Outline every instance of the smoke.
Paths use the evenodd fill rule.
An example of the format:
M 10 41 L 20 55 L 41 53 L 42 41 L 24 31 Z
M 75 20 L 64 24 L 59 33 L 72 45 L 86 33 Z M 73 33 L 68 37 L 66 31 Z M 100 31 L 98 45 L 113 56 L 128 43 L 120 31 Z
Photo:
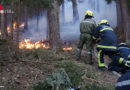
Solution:
M 104 0 L 78 0 L 78 8 L 79 18 L 80 20 L 74 23 L 73 22 L 73 12 L 72 3 L 70 1 L 66 0 L 65 1 L 65 5 L 64 12 L 65 10 L 64 14 L 65 18 L 63 20 L 62 7 L 61 5 L 60 16 L 60 33 L 61 39 L 65 41 L 78 40 L 80 35 L 79 24 L 83 19 L 84 17 L 85 11 L 88 10 L 88 9 L 93 11 L 94 15 L 94 19 L 95 19 L 97 23 L 102 19 L 108 19 L 109 23 L 112 27 L 116 27 L 117 21 L 116 5 L 115 2 L 110 3 L 112 4 L 106 4 L 108 3 Z M 47 20 L 47 14 L 45 10 L 42 15 L 42 16 L 39 17 L 39 22 L 38 31 L 37 28 L 37 20 L 36 18 L 32 19 L 29 20 L 29 26 L 28 31 L 27 31 L 22 35 L 22 39 L 27 38 L 29 38 L 35 41 L 39 40 L 43 40 L 42 39 L 47 37 L 47 25 L 48 27 Z M 75 19 L 74 21 L 76 21 Z
M 37 27 L 37 18 L 31 19 L 29 19 L 28 24 L 28 30 L 25 31 L 22 36 L 22 39 L 27 38 L 32 39 L 30 40 L 36 41 L 44 39 L 47 37 L 47 25 L 48 27 L 47 18 L 47 13 L 45 10 L 42 15 L 43 16 L 39 16 L 39 24 Z

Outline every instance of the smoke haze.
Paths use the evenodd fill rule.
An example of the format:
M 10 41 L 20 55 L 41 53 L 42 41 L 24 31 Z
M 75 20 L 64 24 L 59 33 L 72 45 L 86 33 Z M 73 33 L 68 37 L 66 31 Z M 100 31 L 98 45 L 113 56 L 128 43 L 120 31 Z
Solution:
M 64 7 L 65 13 L 64 11 L 65 15 L 65 20 L 63 23 L 62 10 L 62 6 L 61 4 L 60 15 L 60 31 L 61 39 L 67 41 L 74 40 L 78 40 L 79 38 L 80 33 L 79 28 L 79 24 L 84 17 L 85 11 L 88 10 L 88 9 L 93 11 L 95 19 L 97 23 L 102 19 L 108 19 L 109 23 L 112 27 L 116 27 L 117 21 L 116 5 L 115 4 L 117 3 L 113 2 L 110 4 L 106 4 L 108 3 L 104 0 L 78 0 L 78 10 L 80 22 L 76 21 L 74 25 L 73 22 L 73 14 L 72 3 L 66 0 L 65 1 L 65 9 Z M 36 18 L 29 20 L 29 26 L 28 31 L 27 31 L 23 34 L 22 39 L 27 38 L 29 38 L 35 41 L 38 40 L 42 40 L 42 39 L 47 37 L 47 13 L 45 12 L 43 12 L 42 16 L 39 17 L 39 22 L 38 31 L 37 28 L 37 20 Z

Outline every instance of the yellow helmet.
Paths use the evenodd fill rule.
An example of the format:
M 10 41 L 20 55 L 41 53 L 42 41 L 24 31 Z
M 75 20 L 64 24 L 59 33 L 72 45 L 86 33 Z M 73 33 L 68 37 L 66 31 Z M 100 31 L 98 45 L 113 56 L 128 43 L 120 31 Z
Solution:
M 89 15 L 87 16 L 92 16 L 93 18 L 93 12 L 89 10 L 88 9 L 85 13 L 85 16 Z
M 108 24 L 108 20 L 104 19 L 105 20 L 102 20 L 97 24 L 100 25 L 103 23 L 104 23 Z

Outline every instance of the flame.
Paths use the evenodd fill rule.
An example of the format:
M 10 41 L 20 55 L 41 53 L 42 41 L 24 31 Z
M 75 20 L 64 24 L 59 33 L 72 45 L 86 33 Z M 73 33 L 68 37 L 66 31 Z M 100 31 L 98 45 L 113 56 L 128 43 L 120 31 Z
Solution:
M 16 29 L 16 24 L 18 23 L 14 22 L 13 25 L 13 29 Z
M 7 28 L 7 32 L 10 33 L 11 31 L 10 32 L 10 27 L 8 26 Z
M 9 25 L 7 28 L 7 32 L 10 33 L 11 33 L 11 30 Z M 18 23 L 14 22 L 13 25 L 13 29 L 16 30 L 16 24 Z M 20 28 L 24 27 L 24 23 L 20 24 L 22 25 L 19 25 Z M 2 34 L 0 29 L 0 31 L 0 37 Z
M 19 26 L 20 28 L 24 27 L 24 23 Z
M 50 48 L 49 44 L 46 44 L 41 41 L 35 42 L 33 42 L 32 44 L 31 39 L 25 39 L 19 43 L 19 48 L 22 49 L 36 49 L 43 48 L 47 49 Z
M 65 51 L 71 51 L 72 49 L 72 47 L 66 47 L 62 49 Z
M 34 42 L 31 41 L 31 39 L 26 39 L 22 40 L 19 44 L 19 48 L 22 49 L 37 49 L 42 48 L 49 49 L 50 47 L 48 41 L 46 44 L 45 41 L 47 39 L 44 39 L 40 41 Z M 71 51 L 72 49 L 72 47 L 64 46 L 64 48 L 61 48 L 65 51 Z
M 0 37 L 2 33 L 1 32 L 0 30 Z

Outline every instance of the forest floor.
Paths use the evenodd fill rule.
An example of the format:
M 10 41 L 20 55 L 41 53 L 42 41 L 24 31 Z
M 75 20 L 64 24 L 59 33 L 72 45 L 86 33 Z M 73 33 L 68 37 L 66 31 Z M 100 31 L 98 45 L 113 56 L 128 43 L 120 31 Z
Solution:
M 106 71 L 103 72 L 98 70 L 97 65 L 97 59 L 94 55 L 93 58 L 94 64 L 92 65 L 85 64 L 84 61 L 86 57 L 86 50 L 84 47 L 82 54 L 82 59 L 78 61 L 75 58 L 77 42 L 70 45 L 74 48 L 73 49 L 72 51 L 64 51 L 60 49 L 56 52 L 53 52 L 53 51 L 49 49 L 27 50 L 20 50 L 15 52 L 15 47 L 12 48 L 11 44 L 6 42 L 5 43 L 1 42 L 3 43 L 0 43 L 0 56 L 2 56 L 0 59 L 0 90 L 31 90 L 33 85 L 37 83 L 39 81 L 43 80 L 50 74 L 58 68 L 59 67 L 57 67 L 59 63 L 70 62 L 71 62 L 76 65 L 77 65 L 83 69 L 85 73 L 82 77 L 82 79 L 81 83 L 85 83 L 84 89 L 80 89 L 83 90 L 95 90 L 90 88 L 93 88 L 87 85 L 91 85 L 89 83 L 96 85 L 96 87 L 100 86 L 108 89 L 94 89 L 97 90 L 114 90 L 114 86 L 116 81 L 117 81 L 118 77 L 111 72 L 106 70 Z

